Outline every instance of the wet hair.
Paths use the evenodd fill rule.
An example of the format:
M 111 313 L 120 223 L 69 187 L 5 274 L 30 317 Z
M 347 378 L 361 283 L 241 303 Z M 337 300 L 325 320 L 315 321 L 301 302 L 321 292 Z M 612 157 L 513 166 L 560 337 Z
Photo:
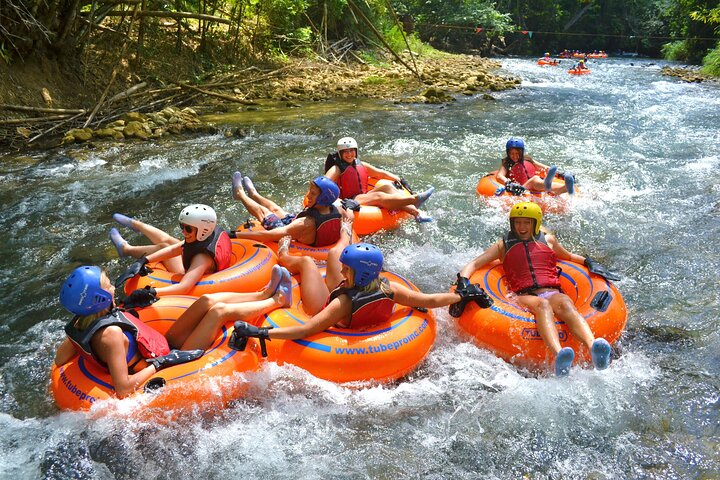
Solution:
M 360 292 L 367 293 L 374 292 L 378 290 L 382 291 L 385 295 L 389 296 L 393 293 L 390 287 L 387 283 L 382 281 L 381 277 L 378 277 L 370 282 L 369 284 L 364 287 L 359 288 Z
M 111 303 L 110 307 L 98 312 L 89 315 L 81 316 L 77 316 L 74 321 L 75 327 L 79 330 L 84 330 L 88 328 L 94 321 L 103 316 L 114 307 Z M 101 270 L 100 283 L 102 290 L 107 290 L 102 284 L 106 282 L 112 287 L 112 283 L 106 273 L 105 270 Z

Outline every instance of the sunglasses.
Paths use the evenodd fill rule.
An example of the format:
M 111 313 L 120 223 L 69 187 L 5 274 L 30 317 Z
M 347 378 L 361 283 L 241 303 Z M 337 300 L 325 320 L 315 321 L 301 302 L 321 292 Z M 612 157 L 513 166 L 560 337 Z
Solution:
M 180 229 L 189 234 L 193 232 L 194 227 L 193 226 L 181 223 L 180 225 Z

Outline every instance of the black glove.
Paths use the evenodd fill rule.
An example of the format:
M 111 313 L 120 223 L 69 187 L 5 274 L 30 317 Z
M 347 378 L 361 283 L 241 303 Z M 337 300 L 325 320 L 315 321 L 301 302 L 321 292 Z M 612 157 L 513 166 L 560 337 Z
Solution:
M 584 262 L 590 272 L 600 276 L 607 280 L 614 281 L 619 281 L 621 278 L 617 275 L 608 271 L 605 266 L 587 256 Z
M 145 288 L 137 289 L 129 294 L 124 301 L 124 308 L 129 309 L 146 307 L 155 303 L 158 299 L 156 289 L 146 285 Z
M 468 302 L 473 301 L 481 308 L 488 308 L 493 305 L 494 302 L 490 296 L 477 284 L 470 284 L 469 279 L 458 274 L 457 287 L 455 292 L 461 297 L 461 301 L 449 306 L 449 311 L 450 315 L 457 318 L 462 314 Z
M 260 339 L 261 352 L 263 357 L 267 357 L 267 353 L 265 341 L 270 341 L 269 334 L 269 330 L 274 327 L 258 327 L 243 321 L 236 321 L 234 325 L 234 330 L 228 342 L 229 347 L 235 350 L 244 351 L 249 337 L 254 337 Z
M 512 195 L 519 196 L 523 194 L 526 190 L 526 188 L 516 182 L 508 181 L 505 186 L 506 191 L 510 192 Z
M 468 289 L 470 285 L 470 282 L 468 278 L 463 276 L 459 273 L 457 275 L 456 288 L 455 293 L 461 296 L 461 301 L 457 303 L 449 305 L 449 311 L 450 315 L 456 318 L 460 316 L 464 309 L 466 302 L 463 302 L 463 296 L 467 294 Z
M 237 238 L 237 231 L 233 230 L 227 230 L 226 232 L 231 239 L 233 239 Z
M 147 258 L 144 256 L 142 256 L 132 264 L 128 268 L 125 272 L 116 279 L 115 284 L 115 288 L 121 288 L 127 280 L 132 278 L 137 275 L 144 276 L 152 272 L 152 269 L 146 266 L 148 262 Z
M 400 183 L 402 187 L 403 187 L 412 195 L 414 195 L 414 193 L 409 184 L 404 178 L 401 178 L 399 183 Z
M 344 209 L 356 211 L 359 211 L 361 206 L 356 200 L 347 198 L 348 199 L 342 199 L 341 201 L 341 205 Z
M 155 367 L 157 371 L 168 367 L 185 363 L 196 360 L 204 354 L 204 350 L 200 349 L 195 350 L 172 350 L 166 355 L 146 360 L 147 362 Z

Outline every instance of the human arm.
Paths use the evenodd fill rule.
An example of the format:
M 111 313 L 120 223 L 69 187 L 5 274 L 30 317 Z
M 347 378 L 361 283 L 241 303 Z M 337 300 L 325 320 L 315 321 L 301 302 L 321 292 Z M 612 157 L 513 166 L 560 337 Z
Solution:
M 314 233 L 315 229 L 312 220 L 307 217 L 302 217 L 291 222 L 290 224 L 270 230 L 258 230 L 254 231 L 244 230 L 234 232 L 230 237 L 245 239 L 257 240 L 261 242 L 268 241 L 272 241 L 277 242 L 282 238 L 289 235 L 295 240 L 300 240 L 309 233 Z
M 164 248 L 154 253 L 147 257 L 143 256 L 137 259 L 127 268 L 125 272 L 118 277 L 115 282 L 115 287 L 118 288 L 122 287 L 126 281 L 137 275 L 144 276 L 153 271 L 146 265 L 150 262 L 156 262 L 182 254 L 182 247 L 183 243 L 177 243 Z
M 194 256 L 191 262 L 191 265 L 178 283 L 156 288 L 157 295 L 180 294 L 185 294 L 201 279 L 204 274 L 212 269 L 214 261 L 209 254 L 201 253 Z
M 556 254 L 559 259 L 568 260 L 585 265 L 591 273 L 598 275 L 610 281 L 618 281 L 621 279 L 618 275 L 611 272 L 603 265 L 591 258 L 571 253 L 565 249 L 553 235 L 545 235 L 548 243 Z
M 335 325 L 345 319 L 349 318 L 351 311 L 351 299 L 346 295 L 341 295 L 331 301 L 328 305 L 302 325 L 279 328 L 270 330 L 268 333 L 270 339 L 298 339 L 305 338 L 314 334 L 325 330 Z
M 564 248 L 553 234 L 545 232 L 545 237 L 548 244 L 552 249 L 555 253 L 558 259 L 563 260 L 570 261 L 582 264 L 585 260 L 585 257 L 575 254 L 571 252 Z
M 495 176 L 498 181 L 503 184 L 504 184 L 508 183 L 509 179 L 507 176 L 508 175 L 508 171 L 504 164 L 501 164 L 501 166 L 498 170 Z
M 141 385 L 156 373 L 155 366 L 149 365 L 136 373 L 128 374 L 128 366 L 126 358 L 126 349 L 125 344 L 127 338 L 119 326 L 110 326 L 105 328 L 95 335 L 92 340 L 93 348 L 101 360 L 105 362 L 109 371 L 116 394 L 119 398 L 123 398 L 133 393 Z
M 56 366 L 61 366 L 66 363 L 79 353 L 75 345 L 70 339 L 66 337 L 60 345 L 56 353 L 54 362 Z
M 461 301 L 461 295 L 454 293 L 440 293 L 428 294 L 410 289 L 397 283 L 391 282 L 390 285 L 394 295 L 393 300 L 400 305 L 415 307 L 432 308 L 442 307 Z
M 159 262 L 182 254 L 182 249 L 185 242 L 180 242 L 165 247 L 145 257 L 148 262 Z
M 498 240 L 497 242 L 487 249 L 477 257 L 464 266 L 460 272 L 460 276 L 468 278 L 481 267 L 494 260 L 500 259 L 504 253 L 504 248 L 502 240 Z
M 338 184 L 340 179 L 340 171 L 339 167 L 335 166 L 333 166 L 326 172 L 325 176 L 327 177 L 335 183 Z
M 380 179 L 388 179 L 394 182 L 400 182 L 402 178 L 390 172 L 371 165 L 367 163 L 363 162 L 363 166 L 364 165 L 368 173 L 368 175 Z
M 549 166 L 542 163 L 529 156 L 525 156 L 525 160 L 527 160 L 531 162 L 537 169 L 544 170 L 544 172 L 548 172 L 546 171 L 550 168 Z

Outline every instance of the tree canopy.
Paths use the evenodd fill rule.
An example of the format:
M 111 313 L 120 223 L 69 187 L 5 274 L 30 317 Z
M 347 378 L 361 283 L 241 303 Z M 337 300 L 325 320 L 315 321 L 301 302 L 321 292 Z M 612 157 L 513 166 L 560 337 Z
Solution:
M 350 49 L 383 47 L 377 34 L 389 36 L 392 44 L 398 46 L 397 35 L 411 35 L 438 48 L 483 53 L 539 54 L 546 51 L 557 52 L 563 49 L 626 51 L 699 63 L 717 48 L 720 31 L 720 0 L 341 0 L 6 0 L 0 3 L 0 58 L 7 62 L 34 55 L 59 56 L 74 55 L 104 34 L 130 40 L 141 52 L 144 36 L 159 31 L 180 49 L 189 45 L 199 54 L 225 60 L 317 52 L 345 55 Z

